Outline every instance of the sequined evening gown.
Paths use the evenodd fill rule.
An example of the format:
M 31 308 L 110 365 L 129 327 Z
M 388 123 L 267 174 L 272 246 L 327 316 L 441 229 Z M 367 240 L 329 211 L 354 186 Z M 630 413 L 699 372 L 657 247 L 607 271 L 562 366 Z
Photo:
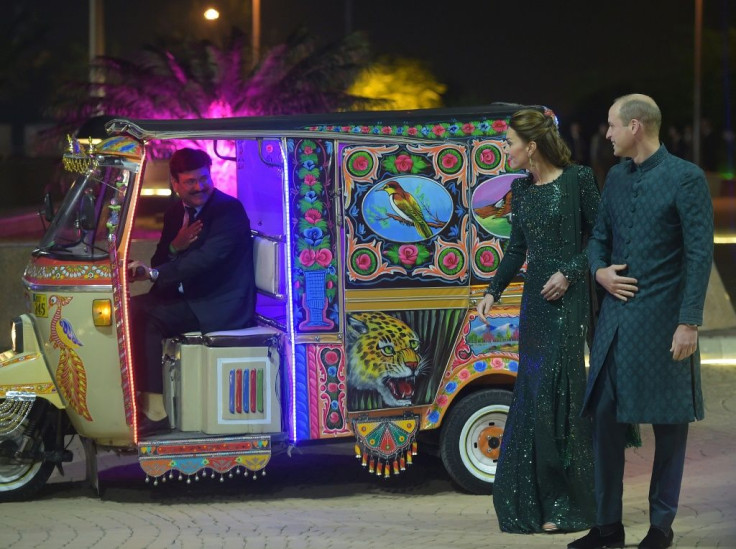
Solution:
M 504 432 L 493 491 L 493 501 L 501 531 L 517 533 L 541 532 L 544 522 L 553 522 L 563 531 L 583 530 L 593 525 L 595 517 L 593 462 L 590 421 L 579 416 L 585 389 L 584 340 L 587 327 L 588 291 L 586 279 L 587 259 L 577 243 L 572 242 L 574 215 L 580 215 L 580 228 L 586 236 L 592 228 L 600 199 L 593 172 L 588 167 L 568 166 L 557 180 L 541 185 L 534 185 L 530 177 L 516 180 L 512 188 L 512 231 L 505 255 L 488 291 L 497 298 L 527 259 L 527 269 L 520 313 L 519 365 L 513 398 Z M 557 301 L 547 301 L 540 295 L 543 286 L 558 269 L 569 279 L 570 285 L 564 296 Z M 579 211 L 574 214 L 568 194 L 579 189 Z

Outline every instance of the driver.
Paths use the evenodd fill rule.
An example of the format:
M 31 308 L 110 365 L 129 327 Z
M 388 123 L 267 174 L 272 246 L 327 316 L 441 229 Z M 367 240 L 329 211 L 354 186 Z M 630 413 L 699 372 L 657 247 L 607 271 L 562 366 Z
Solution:
M 255 324 L 255 286 L 253 264 L 253 247 L 249 220 L 241 203 L 236 199 L 214 188 L 210 171 L 212 160 L 204 151 L 183 147 L 173 154 L 169 164 L 172 188 L 180 199 L 165 212 L 161 237 L 151 261 L 151 267 L 140 261 L 133 261 L 128 265 L 131 281 L 148 279 L 155 283 L 149 293 L 131 298 L 133 356 L 140 393 L 139 432 L 144 435 L 170 429 L 163 401 L 162 340 L 189 331 L 209 332 L 245 328 Z

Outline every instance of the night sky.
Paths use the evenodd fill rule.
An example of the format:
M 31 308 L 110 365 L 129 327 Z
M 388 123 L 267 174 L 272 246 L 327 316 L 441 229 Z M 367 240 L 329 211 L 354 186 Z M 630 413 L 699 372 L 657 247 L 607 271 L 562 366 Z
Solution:
M 397 55 L 421 60 L 448 87 L 444 104 L 463 106 L 501 101 L 548 105 L 566 121 L 577 117 L 590 125 L 605 119 L 607 109 L 614 96 L 633 91 L 653 94 L 667 119 L 685 123 L 691 118 L 693 87 L 693 28 L 695 0 L 606 0 L 510 1 L 477 0 L 445 1 L 359 0 L 262 0 L 263 49 L 281 41 L 301 24 L 325 43 L 339 39 L 349 28 L 367 32 L 375 55 Z M 145 44 L 155 43 L 162 36 L 212 36 L 216 29 L 200 17 L 206 4 L 220 4 L 223 14 L 219 29 L 226 32 L 231 24 L 249 30 L 250 0 L 191 0 L 131 0 L 105 3 L 107 54 L 128 57 Z M 736 33 L 736 5 L 730 0 L 703 0 L 706 32 L 704 39 L 704 112 L 717 119 L 723 114 L 721 19 L 727 5 L 731 34 Z M 42 39 L 54 45 L 55 54 L 82 60 L 87 46 L 87 1 L 36 0 L 50 27 Z M 37 116 L 38 109 L 6 105 L 0 104 L 0 117 Z M 348 22 L 345 5 L 352 5 Z M 34 101 L 34 94 L 27 94 L 28 103 Z M 730 58 L 731 73 L 736 59 Z

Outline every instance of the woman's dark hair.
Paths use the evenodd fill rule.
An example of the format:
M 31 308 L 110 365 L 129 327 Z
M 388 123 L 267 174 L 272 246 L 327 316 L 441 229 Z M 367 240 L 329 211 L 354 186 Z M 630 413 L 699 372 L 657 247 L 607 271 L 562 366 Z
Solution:
M 202 150 L 189 148 L 183 148 L 176 151 L 172 156 L 169 162 L 169 167 L 170 173 L 173 178 L 178 180 L 178 175 L 182 173 L 200 169 L 204 167 L 211 167 L 212 161 L 209 155 Z
M 569 148 L 560 135 L 554 118 L 534 109 L 522 109 L 513 114 L 508 125 L 526 142 L 535 141 L 538 150 L 544 158 L 554 165 L 561 168 L 572 164 L 571 153 Z

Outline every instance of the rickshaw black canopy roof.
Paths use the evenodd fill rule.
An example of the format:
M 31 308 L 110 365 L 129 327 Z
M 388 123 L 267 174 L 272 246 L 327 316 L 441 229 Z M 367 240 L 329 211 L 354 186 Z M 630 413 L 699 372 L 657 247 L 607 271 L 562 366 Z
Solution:
M 109 134 L 127 133 L 142 140 L 156 139 L 197 138 L 226 138 L 264 136 L 284 136 L 301 134 L 311 128 L 320 127 L 320 133 L 334 133 L 322 127 L 364 126 L 384 125 L 388 126 L 445 123 L 461 123 L 478 120 L 488 120 L 507 119 L 516 111 L 523 108 L 532 108 L 545 112 L 547 108 L 540 106 L 529 106 L 511 103 L 493 103 L 486 106 L 446 109 L 432 109 L 393 111 L 357 111 L 315 114 L 206 119 L 140 120 L 117 118 L 107 123 L 106 128 Z M 349 140 L 362 136 L 355 134 L 333 132 Z M 362 135 L 363 138 L 383 138 L 379 134 Z

